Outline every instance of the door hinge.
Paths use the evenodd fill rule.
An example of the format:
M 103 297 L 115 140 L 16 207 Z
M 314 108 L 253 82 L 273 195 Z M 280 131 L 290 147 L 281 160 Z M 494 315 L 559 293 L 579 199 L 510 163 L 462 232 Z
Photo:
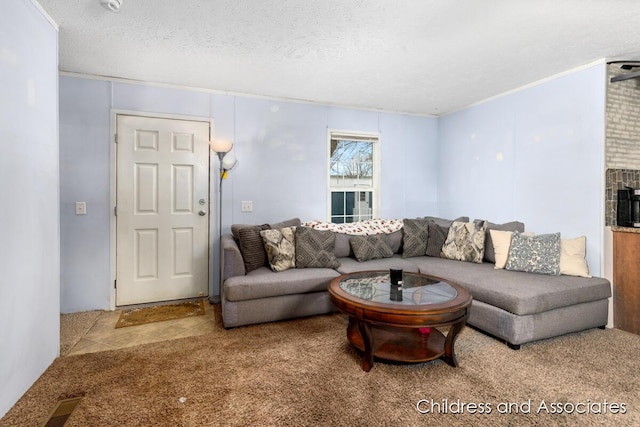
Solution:
M 114 289 L 118 288 L 117 287 L 117 280 L 114 280 Z
M 117 145 L 118 141 L 118 134 L 114 134 L 114 141 Z
M 115 206 L 114 209 L 114 216 L 117 216 L 117 206 Z

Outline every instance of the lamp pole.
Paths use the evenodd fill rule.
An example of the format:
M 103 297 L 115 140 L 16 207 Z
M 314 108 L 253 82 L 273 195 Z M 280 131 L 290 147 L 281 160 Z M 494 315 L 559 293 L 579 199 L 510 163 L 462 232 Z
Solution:
M 222 295 L 223 273 L 223 264 L 224 260 L 222 242 L 222 215 L 223 179 L 227 177 L 227 172 L 237 165 L 237 161 L 233 154 L 227 156 L 227 155 L 234 145 L 231 142 L 219 140 L 213 140 L 209 143 L 212 149 L 217 155 L 219 160 L 219 185 L 218 190 L 219 195 L 218 200 L 218 241 L 219 261 L 218 265 L 219 269 L 218 274 L 218 284 L 219 296 L 210 295 L 210 303 L 219 303 Z

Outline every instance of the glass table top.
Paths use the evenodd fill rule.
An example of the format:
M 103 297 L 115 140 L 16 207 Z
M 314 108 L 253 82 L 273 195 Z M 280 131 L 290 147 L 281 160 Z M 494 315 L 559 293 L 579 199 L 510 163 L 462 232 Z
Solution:
M 423 305 L 444 303 L 454 299 L 458 294 L 455 288 L 448 284 L 416 273 L 403 272 L 403 285 L 399 287 L 391 285 L 389 273 L 371 272 L 353 275 L 340 281 L 339 285 L 342 290 L 353 296 L 369 301 L 380 303 L 387 303 L 405 305 Z

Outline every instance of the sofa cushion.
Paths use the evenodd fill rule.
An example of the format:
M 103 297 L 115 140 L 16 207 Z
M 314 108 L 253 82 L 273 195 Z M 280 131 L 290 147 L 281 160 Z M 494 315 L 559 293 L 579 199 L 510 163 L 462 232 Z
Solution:
M 454 221 L 449 229 L 447 238 L 442 248 L 441 257 L 450 259 L 477 263 L 481 263 L 484 255 L 485 231 L 485 222 L 464 222 Z
M 403 219 L 402 257 L 406 258 L 425 255 L 427 246 L 428 236 L 428 229 L 429 221 L 426 219 Z
M 382 234 L 376 234 L 378 235 L 356 236 L 351 236 L 350 241 L 351 247 L 356 258 L 360 262 L 374 259 L 387 258 L 393 256 L 393 251 Z
M 494 250 L 493 240 L 489 230 L 495 230 L 515 232 L 515 231 L 524 232 L 525 228 L 524 223 L 518 221 L 514 221 L 502 224 L 497 224 L 486 221 L 485 245 L 484 254 L 484 261 L 496 263 L 496 258 Z M 477 219 L 473 221 L 483 221 L 478 219 Z
M 269 229 L 269 225 L 265 224 L 258 226 L 248 226 L 237 229 L 238 237 L 238 244 L 244 260 L 245 268 L 247 273 L 267 264 L 267 259 L 260 231 Z
M 296 227 L 301 225 L 301 221 L 300 219 L 296 217 L 297 218 L 293 218 L 277 223 L 273 223 L 269 224 L 271 229 L 277 229 L 287 227 Z
M 609 298 L 611 294 L 611 288 L 609 282 L 602 278 L 586 278 L 571 276 L 555 276 L 529 273 L 499 269 L 495 269 L 493 264 L 487 263 L 478 264 L 433 257 L 417 257 L 410 260 L 418 266 L 421 273 L 453 281 L 470 291 L 474 299 L 497 307 L 517 315 L 534 314 L 565 306 Z
M 537 236 L 526 236 L 518 232 L 513 233 L 507 261 L 505 268 L 511 270 L 542 274 L 555 275 L 560 275 L 560 233 L 536 235 Z
M 272 228 L 276 229 L 281 228 L 293 226 L 300 226 L 301 222 L 299 218 L 291 218 L 291 219 L 280 222 L 279 223 L 265 224 L 266 228 Z M 231 232 L 236 239 L 239 240 L 239 231 L 241 228 L 252 227 L 256 226 L 256 224 L 231 224 Z
M 360 262 L 353 258 L 349 257 L 339 258 L 340 265 L 336 270 L 341 274 L 347 274 L 356 272 L 381 270 L 387 272 L 391 269 L 401 269 L 408 272 L 418 272 L 418 267 L 412 261 L 420 258 L 403 259 L 400 254 L 395 254 L 391 257 L 371 260 Z
M 285 227 L 278 229 L 270 229 L 260 231 L 270 267 L 273 271 L 278 272 L 283 271 L 296 266 L 295 259 L 295 233 L 296 227 Z
M 442 248 L 446 240 L 448 233 L 449 228 L 438 224 L 434 222 L 430 221 L 428 226 L 429 232 L 428 230 L 429 236 L 426 248 L 426 255 L 433 257 L 440 257 Z
M 589 273 L 589 271 L 586 259 L 586 237 L 584 236 L 572 239 L 561 239 L 560 272 L 560 274 L 584 277 L 592 277 Z
M 449 228 L 452 224 L 452 223 L 456 221 L 461 222 L 467 222 L 470 220 L 469 217 L 465 216 L 459 217 L 455 219 L 451 220 L 437 217 L 427 216 L 422 219 L 425 219 L 431 221 L 437 224 L 442 227 Z
M 296 268 L 337 268 L 339 265 L 334 252 L 336 234 L 334 232 L 317 230 L 309 227 L 300 226 L 296 228 L 295 237 L 295 246 Z
M 225 299 L 229 301 L 241 301 L 262 298 L 325 291 L 332 279 L 339 276 L 338 272 L 332 269 L 323 268 L 290 269 L 276 273 L 267 267 L 263 266 L 244 276 L 236 276 L 228 278 L 223 285 Z

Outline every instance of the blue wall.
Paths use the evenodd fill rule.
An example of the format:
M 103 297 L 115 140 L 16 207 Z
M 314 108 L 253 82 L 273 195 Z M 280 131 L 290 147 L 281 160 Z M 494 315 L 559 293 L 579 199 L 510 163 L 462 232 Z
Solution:
M 0 270 L 2 277 L 0 293 L 0 419 L 44 371 L 59 353 L 60 250 L 58 174 L 58 72 L 57 68 L 58 38 L 57 29 L 33 2 L 22 0 L 3 1 L 0 16 L 0 204 L 0 223 L 2 227 L 0 250 Z
M 327 129 L 381 132 L 381 218 L 396 218 L 435 215 L 437 210 L 437 119 L 266 99 L 216 94 L 207 92 L 61 76 L 60 81 L 61 170 L 62 290 L 61 312 L 108 309 L 112 284 L 112 254 L 110 245 L 112 210 L 111 195 L 111 112 L 120 111 L 167 114 L 213 119 L 213 137 L 235 141 L 234 153 L 240 162 L 223 183 L 223 230 L 228 230 L 231 224 L 276 222 L 296 216 L 304 220 L 327 219 Z M 217 296 L 217 208 L 217 179 L 211 179 L 211 214 L 210 292 Z M 87 201 L 87 216 L 75 216 L 74 201 Z M 240 212 L 243 200 L 253 201 L 253 212 Z M 219 160 L 211 156 L 211 176 L 215 178 Z
M 516 219 L 524 222 L 527 230 L 538 233 L 561 232 L 562 237 L 570 238 L 582 235 L 587 236 L 587 256 L 591 274 L 601 275 L 602 236 L 604 224 L 604 178 L 606 66 L 602 64 L 501 97 L 441 118 L 439 122 L 440 169 L 439 180 L 440 184 L 439 213 L 447 218 L 462 215 L 498 222 L 504 222 Z
M 223 230 L 227 231 L 232 223 L 257 223 L 274 222 L 296 216 L 304 220 L 327 218 L 327 130 L 332 129 L 381 132 L 381 218 L 396 218 L 436 215 L 451 218 L 464 215 L 500 223 L 516 219 L 525 222 L 527 229 L 539 233 L 560 231 L 564 237 L 587 236 L 589 265 L 593 274 L 601 273 L 603 210 L 605 65 L 595 66 L 477 105 L 439 119 L 213 93 L 65 76 L 60 77 L 62 277 L 62 312 L 109 308 L 113 263 L 110 242 L 112 216 L 110 158 L 112 140 L 110 122 L 113 110 L 166 114 L 213 119 L 213 137 L 233 140 L 239 164 L 224 182 L 223 201 Z M 210 293 L 217 296 L 217 191 L 215 178 L 211 185 L 212 214 L 211 218 Z M 87 216 L 74 216 L 73 202 L 87 200 Z M 243 200 L 253 201 L 254 212 L 240 212 Z M 211 157 L 211 177 L 216 177 L 217 157 Z

